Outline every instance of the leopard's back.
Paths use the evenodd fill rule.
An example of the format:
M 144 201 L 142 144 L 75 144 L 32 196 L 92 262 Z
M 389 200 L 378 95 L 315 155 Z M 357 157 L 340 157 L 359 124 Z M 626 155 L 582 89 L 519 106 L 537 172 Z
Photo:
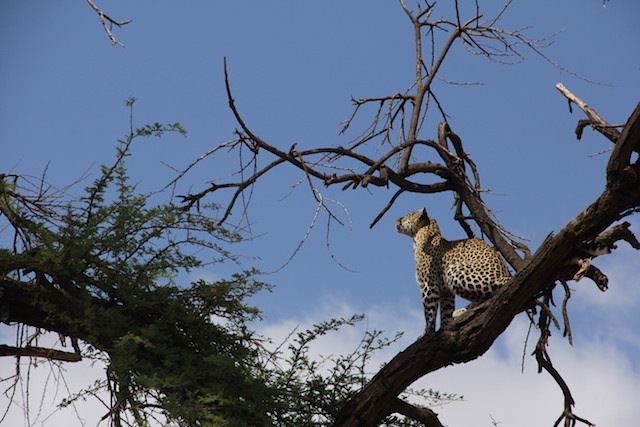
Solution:
M 482 240 L 475 238 L 448 242 L 446 250 L 442 251 L 442 258 L 440 259 L 443 285 L 451 292 L 471 301 L 478 302 L 488 299 L 497 288 L 509 280 L 510 275 L 505 263 L 495 250 Z

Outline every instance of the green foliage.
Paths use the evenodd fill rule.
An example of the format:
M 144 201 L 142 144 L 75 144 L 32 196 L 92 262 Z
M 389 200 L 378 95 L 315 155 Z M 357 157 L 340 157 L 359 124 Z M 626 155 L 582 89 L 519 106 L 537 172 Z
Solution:
M 179 125 L 162 126 L 156 123 L 131 133 L 118 150 L 116 163 L 110 167 L 103 167 L 101 176 L 86 191 L 81 210 L 70 210 L 59 233 L 61 239 L 52 252 L 64 257 L 64 265 L 82 273 L 84 281 L 76 280 L 91 297 L 101 299 L 105 304 L 89 304 L 84 311 L 82 329 L 92 333 L 86 340 L 109 355 L 108 378 L 115 397 L 116 409 L 130 410 L 138 422 L 145 419 L 145 412 L 138 409 L 150 404 L 159 405 L 165 417 L 182 425 L 262 425 L 266 423 L 269 393 L 264 383 L 254 376 L 257 353 L 251 346 L 251 336 L 244 324 L 258 315 L 257 309 L 245 305 L 245 298 L 265 287 L 254 279 L 252 270 L 238 274 L 228 281 L 222 280 L 212 283 L 200 280 L 183 287 L 175 283 L 178 274 L 202 265 L 201 260 L 184 252 L 185 248 L 210 249 L 224 258 L 229 254 L 216 241 L 231 241 L 239 238 L 219 227 L 211 219 L 199 214 L 189 213 L 171 204 L 148 207 L 149 196 L 135 194 L 135 187 L 130 185 L 124 163 L 133 140 L 138 137 L 159 136 L 168 131 L 182 130 Z M 113 202 L 107 202 L 111 185 L 116 188 Z
M 55 331 L 60 324 L 70 325 L 70 335 L 89 346 L 85 352 L 107 360 L 107 381 L 101 384 L 111 392 L 111 419 L 115 426 L 132 419 L 139 425 L 148 424 L 152 407 L 170 422 L 180 425 L 266 425 L 270 423 L 268 412 L 272 394 L 259 372 L 258 351 L 246 323 L 257 318 L 260 311 L 246 304 L 246 299 L 267 286 L 256 279 L 254 270 L 238 272 L 229 280 L 184 282 L 188 271 L 232 257 L 222 245 L 239 240 L 239 236 L 221 227 L 210 217 L 200 212 L 215 212 L 215 206 L 202 206 L 198 214 L 169 203 L 151 205 L 152 195 L 140 194 L 130 182 L 125 163 L 135 139 L 151 136 L 159 137 L 168 132 L 185 133 L 180 124 L 163 125 L 156 123 L 132 130 L 118 145 L 115 163 L 101 168 L 101 174 L 85 191 L 79 201 L 59 206 L 39 205 L 41 209 L 34 209 L 8 190 L 13 188 L 3 180 L 4 212 L 12 212 L 14 227 L 21 243 L 2 251 L 1 264 L 26 286 L 43 288 L 56 297 L 43 302 L 41 307 L 50 314 L 50 329 Z M 67 404 L 83 396 L 76 395 L 63 403 Z M 133 98 L 126 105 L 133 107 Z
M 353 327 L 363 316 L 333 319 L 296 333 L 273 351 L 248 326 L 260 318 L 260 311 L 247 303 L 247 298 L 270 287 L 256 279 L 258 272 L 251 269 L 238 272 L 228 279 L 212 282 L 201 279 L 185 284 L 188 271 L 233 257 L 225 247 L 242 239 L 201 212 L 215 213 L 216 205 L 201 206 L 197 214 L 170 203 L 152 204 L 152 194 L 140 194 L 127 176 L 126 159 L 136 138 L 159 137 L 168 132 L 186 134 L 180 123 L 165 125 L 157 123 L 133 129 L 118 145 L 114 164 L 101 167 L 101 172 L 78 201 L 54 204 L 40 186 L 35 197 L 20 194 L 18 185 L 0 176 L 0 208 L 16 232 L 13 249 L 0 248 L 0 270 L 26 286 L 48 291 L 50 298 L 37 303 L 47 314 L 49 330 L 60 332 L 63 327 L 80 352 L 76 339 L 84 344 L 83 355 L 105 361 L 107 379 L 61 402 L 63 407 L 105 389 L 110 392 L 110 425 L 157 425 L 158 418 L 165 424 L 184 426 L 322 426 L 331 424 L 338 410 L 371 378 L 373 356 L 396 342 L 401 337 L 385 338 L 380 331 L 366 332 L 354 350 L 347 354 L 314 358 L 312 348 L 320 339 L 345 327 Z M 436 403 L 457 398 L 422 390 L 412 396 L 424 402 Z M 391 425 L 415 425 L 394 415 L 386 420 Z M 136 99 L 130 98 L 126 105 L 132 110 Z
M 369 380 L 379 367 L 372 366 L 373 358 L 396 343 L 401 337 L 402 333 L 397 333 L 391 338 L 385 337 L 383 331 L 365 331 L 358 345 L 349 353 L 314 358 L 311 352 L 313 346 L 326 335 L 345 327 L 352 327 L 365 318 L 361 315 L 355 315 L 349 318 L 332 319 L 318 324 L 307 330 L 293 334 L 274 351 L 270 352 L 268 357 L 269 375 L 269 385 L 278 391 L 274 398 L 274 409 L 271 415 L 276 426 L 331 426 L 337 413 L 349 399 L 353 397 Z M 457 395 L 440 393 L 429 390 L 408 390 L 402 398 L 416 400 L 423 404 L 438 405 L 461 399 Z M 423 424 L 398 415 L 391 415 L 384 420 L 382 425 L 395 426 L 419 426 Z

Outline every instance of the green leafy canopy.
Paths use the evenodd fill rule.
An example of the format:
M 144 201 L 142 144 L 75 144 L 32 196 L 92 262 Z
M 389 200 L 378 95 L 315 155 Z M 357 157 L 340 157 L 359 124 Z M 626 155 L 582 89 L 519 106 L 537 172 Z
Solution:
M 108 416 L 113 426 L 167 424 L 185 426 L 305 426 L 330 424 L 340 407 L 369 380 L 373 354 L 390 346 L 401 336 L 385 339 L 380 331 L 367 331 L 352 353 L 318 359 L 311 354 L 311 347 L 318 339 L 341 328 L 354 326 L 363 316 L 326 321 L 298 333 L 293 332 L 288 340 L 273 349 L 253 330 L 261 312 L 246 301 L 253 295 L 271 287 L 258 279 L 259 272 L 253 269 L 241 270 L 229 278 L 215 281 L 189 280 L 186 273 L 209 264 L 235 259 L 227 248 L 242 237 L 215 222 L 216 205 L 200 206 L 197 213 L 170 202 L 152 204 L 152 194 L 141 194 L 129 181 L 126 160 L 136 139 L 161 136 L 167 133 L 187 134 L 179 123 L 133 127 L 133 97 L 125 103 L 131 112 L 130 132 L 118 142 L 114 164 L 102 167 L 100 174 L 78 200 L 54 205 L 42 187 L 27 198 L 17 179 L 10 181 L 4 175 L 0 181 L 0 207 L 15 231 L 13 247 L 0 250 L 0 265 L 9 285 L 18 284 L 19 297 L 12 303 L 26 314 L 15 321 L 69 336 L 78 355 L 105 361 L 106 378 L 84 391 L 68 397 L 61 405 L 66 406 L 106 389 L 110 397 Z M 452 395 L 437 395 L 430 391 L 419 391 L 414 393 L 423 401 L 449 401 L 458 398 Z M 409 421 L 390 416 L 387 421 L 395 425 L 414 425 Z

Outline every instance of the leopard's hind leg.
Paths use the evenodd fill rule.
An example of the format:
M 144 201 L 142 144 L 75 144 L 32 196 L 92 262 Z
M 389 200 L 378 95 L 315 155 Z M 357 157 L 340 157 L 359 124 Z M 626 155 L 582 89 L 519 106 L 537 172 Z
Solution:
M 453 317 L 453 313 L 455 308 L 455 296 L 454 294 L 442 292 L 440 298 L 440 316 L 441 324 L 440 328 L 443 328 L 449 324 Z

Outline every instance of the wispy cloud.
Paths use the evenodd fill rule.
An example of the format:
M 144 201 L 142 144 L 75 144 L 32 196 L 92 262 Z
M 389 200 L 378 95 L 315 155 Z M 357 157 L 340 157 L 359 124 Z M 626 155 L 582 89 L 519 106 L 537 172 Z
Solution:
M 22 376 L 13 399 L 14 404 L 10 408 L 8 413 L 2 424 L 9 426 L 69 426 L 98 425 L 100 418 L 109 411 L 99 400 L 91 398 L 79 400 L 73 404 L 65 408 L 58 407 L 62 400 L 84 389 L 90 388 L 96 380 L 104 378 L 104 367 L 99 363 L 95 364 L 87 360 L 72 364 L 65 364 L 40 360 L 30 365 L 28 358 L 22 358 L 20 365 Z M 0 358 L 0 371 L 3 379 L 16 371 L 15 358 Z M 1 407 L 3 412 L 9 402 L 9 395 L 3 395 L 0 399 L 2 403 Z M 8 390 L 8 382 L 4 382 L 2 391 Z
M 610 277 L 610 289 L 603 294 L 587 281 L 570 285 L 575 289 L 570 306 L 575 345 L 571 348 L 559 331 L 553 336 L 549 351 L 555 367 L 560 371 L 571 388 L 576 402 L 576 413 L 599 425 L 634 425 L 640 417 L 640 406 L 636 404 L 640 391 L 640 368 L 637 356 L 640 348 L 639 315 L 636 307 L 640 297 L 640 286 L 636 286 L 638 273 L 635 250 L 621 248 L 613 257 L 603 258 L 599 265 Z M 562 395 L 554 381 L 546 374 L 538 374 L 535 361 L 530 354 L 536 338 L 532 330 L 528 349 L 524 347 L 528 326 L 527 318 L 521 314 L 483 357 L 469 363 L 446 368 L 422 378 L 414 386 L 434 389 L 465 396 L 463 401 L 436 408 L 442 422 L 450 426 L 492 426 L 492 419 L 506 426 L 535 427 L 554 424 L 562 409 Z M 366 330 L 385 330 L 391 338 L 398 330 L 406 333 L 399 342 L 373 358 L 370 367 L 373 372 L 422 334 L 423 322 L 422 314 L 415 304 L 405 301 L 389 301 L 366 307 L 357 307 L 339 298 L 328 296 L 314 304 L 315 308 L 299 318 L 284 318 L 257 324 L 260 333 L 280 344 L 294 329 L 303 330 L 334 317 L 349 317 L 355 313 L 364 313 L 368 317 L 355 327 L 346 327 L 319 340 L 311 349 L 311 354 L 320 357 L 349 353 L 354 350 Z M 95 400 L 79 402 L 76 407 L 57 412 L 55 405 L 70 393 L 88 386 L 103 375 L 102 367 L 85 363 L 64 365 L 65 382 L 56 387 L 54 381 L 61 372 L 48 363 L 40 362 L 31 373 L 31 426 L 81 425 L 80 418 L 88 425 L 96 425 L 106 409 Z M 6 425 L 18 426 L 27 425 L 23 408 L 15 406 L 5 421 Z M 0 359 L 0 369 L 4 378 L 14 370 L 13 359 Z M 22 387 L 18 392 L 18 403 L 26 392 Z M 521 373 L 523 353 L 525 358 L 525 370 Z
M 571 347 L 558 330 L 553 337 L 549 351 L 555 367 L 560 371 L 571 388 L 576 403 L 575 412 L 599 425 L 633 425 L 640 417 L 640 408 L 636 401 L 640 393 L 640 367 L 636 356 L 640 348 L 639 317 L 636 307 L 640 297 L 640 286 L 634 286 L 638 276 L 637 254 L 634 250 L 621 248 L 619 252 L 599 264 L 610 277 L 610 289 L 602 294 L 589 280 L 571 285 L 575 290 L 569 306 L 575 345 Z M 563 410 L 563 398 L 560 390 L 549 375 L 537 373 L 537 364 L 531 355 L 537 332 L 532 330 L 527 349 L 525 345 L 529 323 L 525 315 L 520 315 L 484 356 L 470 363 L 446 368 L 422 378 L 413 386 L 435 389 L 464 396 L 464 400 L 436 409 L 445 425 L 456 426 L 492 426 L 493 419 L 505 426 L 517 425 L 522 427 L 552 425 Z M 369 307 L 365 310 L 367 317 L 360 326 L 327 336 L 311 349 L 313 354 L 325 356 L 352 350 L 360 340 L 364 329 L 382 329 L 392 335 L 397 331 L 404 331 L 406 336 L 393 347 L 373 359 L 373 370 L 403 349 L 422 333 L 423 315 L 411 305 L 389 302 Z M 295 327 L 306 328 L 317 322 L 334 317 L 346 316 L 359 311 L 345 303 L 327 299 L 316 304 L 316 309 L 299 319 L 288 319 L 264 324 L 262 330 L 267 335 L 284 339 Z M 521 366 L 524 354 L 524 372 Z

